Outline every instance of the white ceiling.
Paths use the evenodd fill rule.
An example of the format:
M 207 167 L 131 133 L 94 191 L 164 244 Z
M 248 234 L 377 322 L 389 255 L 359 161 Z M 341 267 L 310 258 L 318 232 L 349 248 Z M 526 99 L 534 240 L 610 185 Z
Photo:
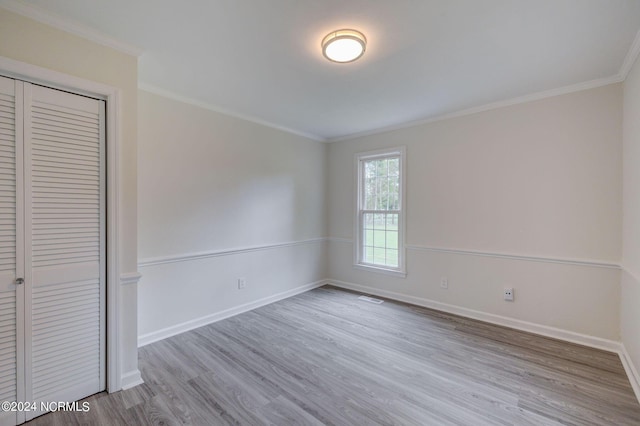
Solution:
M 640 27 L 640 0 L 189 0 L 29 0 L 20 2 L 41 8 L 143 50 L 139 64 L 140 87 L 160 89 L 231 113 L 321 139 L 333 139 L 438 116 L 473 107 L 584 82 L 618 77 Z M 369 42 L 365 56 L 353 64 L 334 64 L 323 58 L 319 42 L 329 31 L 349 27 L 365 32 Z

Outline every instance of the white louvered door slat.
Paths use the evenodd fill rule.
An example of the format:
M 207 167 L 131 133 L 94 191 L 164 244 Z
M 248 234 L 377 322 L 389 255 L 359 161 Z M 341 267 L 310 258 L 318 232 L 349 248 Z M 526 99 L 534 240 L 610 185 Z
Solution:
M 26 289 L 32 296 L 26 300 L 26 350 L 27 401 L 74 401 L 105 389 L 105 334 L 104 189 L 104 102 L 97 100 L 25 83 L 24 93 L 25 101 L 25 249 Z M 41 413 L 27 413 L 27 420 Z
M 24 299 L 24 286 L 15 285 L 16 278 L 24 273 L 22 259 L 23 223 L 22 150 L 22 83 L 8 78 L 0 77 L 0 401 L 21 401 L 25 398 L 24 367 L 24 312 L 22 308 Z M 0 412 L 0 425 L 14 425 L 25 420 L 24 413 L 8 412 Z

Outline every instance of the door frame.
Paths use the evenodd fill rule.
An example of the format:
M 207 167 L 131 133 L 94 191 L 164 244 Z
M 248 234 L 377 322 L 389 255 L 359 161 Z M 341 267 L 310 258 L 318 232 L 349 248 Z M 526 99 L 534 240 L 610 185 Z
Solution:
M 106 390 L 111 393 L 122 389 L 122 384 L 120 346 L 121 327 L 120 314 L 120 254 L 121 250 L 120 223 L 122 212 L 120 196 L 121 191 L 121 171 L 122 163 L 120 154 L 122 145 L 121 127 L 121 89 L 111 86 L 62 73 L 0 56 L 0 74 L 6 76 L 57 89 L 106 100 L 106 202 L 107 206 L 106 217 L 106 268 L 107 272 L 106 283 Z M 131 274 L 127 274 L 127 280 L 131 281 Z

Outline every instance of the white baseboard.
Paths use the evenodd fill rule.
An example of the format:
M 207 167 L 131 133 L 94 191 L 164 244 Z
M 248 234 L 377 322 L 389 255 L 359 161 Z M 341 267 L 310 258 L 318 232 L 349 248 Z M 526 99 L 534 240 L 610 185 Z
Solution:
M 137 369 L 123 374 L 121 378 L 121 390 L 124 390 L 132 388 L 136 386 L 144 383 L 144 382 L 141 376 L 141 372 Z
M 583 334 L 561 329 L 479 311 L 435 301 L 428 299 L 351 283 L 335 280 L 327 280 L 328 284 L 338 287 L 408 303 L 482 321 L 544 336 L 620 354 L 622 347 L 620 342 Z
M 193 329 L 219 321 L 272 303 L 279 301 L 327 284 L 327 280 L 321 280 L 313 283 L 307 284 L 251 302 L 205 316 L 191 320 L 169 327 L 153 332 L 142 335 L 138 337 L 138 348 Z
M 631 385 L 634 391 L 635 395 L 640 403 L 640 376 L 628 353 L 624 344 L 621 344 L 620 357 L 622 363 Z

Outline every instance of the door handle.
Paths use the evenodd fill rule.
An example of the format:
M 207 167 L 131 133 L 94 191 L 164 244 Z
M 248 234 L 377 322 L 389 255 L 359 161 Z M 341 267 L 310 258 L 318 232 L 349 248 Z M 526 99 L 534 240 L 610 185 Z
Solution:
M 24 278 L 16 278 L 15 283 L 16 285 L 20 285 L 24 284 Z

